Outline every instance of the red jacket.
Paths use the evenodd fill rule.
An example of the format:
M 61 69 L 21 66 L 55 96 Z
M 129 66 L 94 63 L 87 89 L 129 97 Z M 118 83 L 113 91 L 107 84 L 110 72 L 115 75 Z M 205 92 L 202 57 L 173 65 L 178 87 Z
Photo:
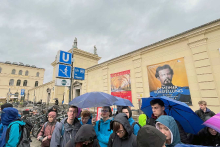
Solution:
M 53 123 L 53 125 L 51 125 L 47 122 L 46 122 L 42 128 L 39 134 L 37 135 L 40 136 L 47 137 L 48 139 L 46 141 L 42 142 L 41 146 L 44 147 L 49 147 L 50 145 L 51 138 L 54 130 L 55 128 L 56 123 Z M 46 124 L 45 130 L 44 128 L 45 124 Z

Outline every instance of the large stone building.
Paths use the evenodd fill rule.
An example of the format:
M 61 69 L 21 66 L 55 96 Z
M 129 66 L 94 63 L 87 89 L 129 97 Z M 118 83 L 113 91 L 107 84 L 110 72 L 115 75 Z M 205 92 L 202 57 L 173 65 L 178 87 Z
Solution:
M 163 93 L 165 91 L 176 99 L 180 100 L 186 98 L 186 101 L 190 106 L 194 110 L 198 109 L 198 101 L 203 100 L 207 101 L 208 107 L 217 113 L 220 111 L 220 40 L 220 19 L 219 19 L 168 38 L 155 43 L 120 56 L 99 64 L 96 64 L 100 58 L 96 55 L 91 54 L 78 49 L 74 49 L 75 66 L 86 68 L 86 75 L 84 81 L 74 81 L 74 92 L 73 99 L 76 95 L 87 93 L 85 92 L 100 91 L 121 96 L 130 99 L 134 105 L 134 109 L 139 109 L 139 98 Z M 55 72 L 53 74 L 53 81 L 28 91 L 33 95 L 34 91 L 37 98 L 46 98 L 46 88 L 52 89 L 50 101 L 53 97 L 57 97 L 61 100 L 64 99 L 65 103 L 68 103 L 68 88 L 60 87 L 54 86 Z M 170 69 L 168 73 L 161 74 L 161 70 L 168 69 Z M 163 81 L 162 76 L 170 77 Z M 55 71 L 55 61 L 52 65 Z M 76 90 L 80 88 L 80 93 Z
M 19 98 L 17 99 L 23 98 L 28 99 L 29 95 L 28 90 L 43 84 L 44 75 L 45 69 L 41 68 L 37 68 L 37 67 L 33 65 L 31 66 L 27 64 L 25 66 L 22 62 L 18 63 L 14 62 L 12 63 L 8 61 L 4 62 L 0 62 L 0 100 L 2 101 L 6 101 L 7 98 Z M 23 89 L 25 90 L 25 94 L 22 98 L 21 95 L 21 89 Z

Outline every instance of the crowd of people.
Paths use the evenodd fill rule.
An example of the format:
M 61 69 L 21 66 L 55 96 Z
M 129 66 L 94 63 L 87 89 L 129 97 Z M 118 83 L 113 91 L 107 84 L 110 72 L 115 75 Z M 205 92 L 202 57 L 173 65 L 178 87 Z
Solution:
M 101 108 L 101 119 L 96 121 L 96 119 L 92 117 L 92 114 L 86 109 L 81 110 L 75 106 L 69 106 L 67 113 L 67 117 L 60 122 L 56 122 L 57 113 L 57 108 L 53 107 L 48 110 L 46 123 L 44 124 L 39 133 L 37 138 L 41 143 L 41 147 L 174 147 L 183 144 L 187 144 L 209 146 L 220 146 L 220 134 L 212 128 L 207 127 L 203 129 L 197 134 L 192 134 L 186 133 L 180 123 L 172 117 L 166 114 L 163 101 L 159 99 L 155 99 L 151 101 L 151 106 L 153 114 L 150 118 L 142 115 L 141 117 L 145 119 L 145 124 L 143 121 L 139 123 L 134 121 L 130 107 L 125 106 L 120 108 L 117 113 L 113 116 L 111 107 L 107 106 Z M 21 119 L 21 116 L 15 108 L 11 104 L 7 103 L 1 106 L 0 142 L 0 147 L 8 147 L 23 146 L 22 141 L 24 136 L 21 128 L 27 125 L 25 121 Z M 216 114 L 209 109 L 208 110 L 206 101 L 200 101 L 199 103 L 200 109 L 195 112 L 203 121 L 205 121 Z

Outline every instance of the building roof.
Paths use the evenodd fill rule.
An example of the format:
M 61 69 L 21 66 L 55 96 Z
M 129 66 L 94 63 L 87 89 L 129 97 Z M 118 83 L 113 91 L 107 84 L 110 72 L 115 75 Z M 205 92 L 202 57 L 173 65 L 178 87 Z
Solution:
M 12 62 L 8 61 L 4 62 L 0 61 L 0 63 L 5 64 L 11 65 L 20 66 L 31 68 L 34 68 L 46 70 L 44 68 L 40 68 L 35 66 L 35 65 L 24 64 L 21 62 L 16 63 L 18 62 Z
M 202 25 L 191 29 L 175 35 L 159 41 L 149 45 L 143 47 L 127 53 L 117 57 L 111 59 L 101 63 L 88 68 L 86 69 L 89 70 L 99 66 L 107 64 L 111 61 L 127 56 L 139 51 L 141 51 L 147 49 L 147 50 L 151 47 L 158 45 L 163 42 L 165 42 L 169 40 L 171 40 L 178 37 L 185 35 L 189 33 L 197 30 L 204 27 L 208 26 L 212 24 L 214 24 L 218 22 L 220 22 L 220 19 L 219 19 L 212 21 L 208 23 Z M 218 25 L 220 25 L 219 23 Z

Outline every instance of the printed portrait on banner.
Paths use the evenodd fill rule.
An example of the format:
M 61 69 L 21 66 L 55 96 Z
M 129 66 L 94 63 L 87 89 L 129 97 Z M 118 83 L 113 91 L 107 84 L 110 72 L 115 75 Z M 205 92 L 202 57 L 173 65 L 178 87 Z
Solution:
M 188 82 L 186 71 L 185 67 L 184 58 L 179 58 L 177 59 L 168 61 L 161 63 L 156 64 L 147 66 L 149 84 L 150 92 L 150 96 L 156 97 L 165 96 L 185 103 L 189 105 L 192 105 L 191 97 Z

